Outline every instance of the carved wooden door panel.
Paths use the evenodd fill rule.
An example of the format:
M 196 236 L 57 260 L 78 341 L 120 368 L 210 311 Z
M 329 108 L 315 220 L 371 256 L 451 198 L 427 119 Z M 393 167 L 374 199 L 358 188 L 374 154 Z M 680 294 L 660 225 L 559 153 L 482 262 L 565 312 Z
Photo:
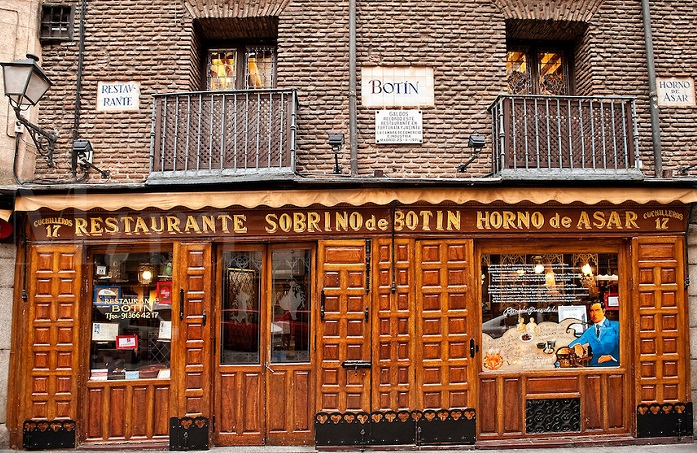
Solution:
M 67 419 L 77 420 L 78 414 L 79 383 L 80 333 L 80 317 L 83 312 L 79 306 L 82 272 L 83 251 L 81 247 L 46 245 L 30 247 L 31 267 L 27 271 L 28 302 L 25 320 L 26 338 L 22 354 L 23 381 L 19 415 L 20 421 L 28 419 L 40 419 L 44 420 Z
M 470 353 L 470 340 L 474 340 L 474 321 L 469 309 L 475 305 L 471 281 L 473 248 L 471 241 L 416 241 L 408 239 L 379 239 L 373 244 L 369 241 L 342 241 L 320 244 L 320 276 L 323 295 L 323 315 L 318 334 L 319 361 L 318 384 L 318 410 L 326 412 L 444 409 L 474 407 L 472 384 L 476 377 L 476 367 Z M 341 367 L 347 361 L 351 363 L 370 363 L 371 374 L 360 368 Z
M 414 313 L 415 301 L 413 260 L 414 252 L 414 241 L 409 239 L 397 239 L 393 241 L 389 239 L 381 239 L 376 242 L 374 261 L 374 305 L 375 319 L 373 325 L 374 338 L 373 355 L 373 399 L 372 410 L 415 410 L 415 368 Z
M 414 364 L 417 368 L 415 404 L 417 409 L 439 409 L 475 407 L 475 394 L 473 386 L 477 375 L 476 357 L 475 320 L 472 310 L 478 307 L 474 300 L 474 288 L 471 279 L 474 274 L 473 263 L 473 246 L 471 240 L 429 240 L 416 242 L 415 259 L 416 276 L 415 280 L 416 294 L 415 314 L 416 318 L 415 338 L 417 339 Z
M 358 240 L 346 241 L 323 241 L 319 243 L 318 258 L 318 276 L 320 296 L 320 318 L 317 324 L 317 384 L 316 403 L 317 411 L 330 412 L 343 412 L 370 411 L 371 371 L 368 367 L 371 359 L 371 346 L 367 289 L 367 274 L 366 266 L 370 249 L 369 241 Z
M 177 417 L 192 416 L 211 417 L 211 359 L 212 347 L 210 323 L 213 273 L 211 266 L 211 243 L 175 243 L 175 259 L 179 264 L 177 274 L 173 280 L 175 297 L 178 304 L 178 313 L 174 315 L 173 330 L 178 333 L 172 337 L 177 339 L 173 347 L 173 378 L 175 382 L 174 406 Z
M 684 250 L 684 239 L 677 237 L 646 237 L 634 239 L 632 246 L 634 292 L 634 305 L 637 309 L 636 319 L 638 330 L 635 360 L 637 373 L 636 390 L 636 404 L 645 403 L 684 402 L 689 399 L 689 378 L 687 372 L 689 356 L 687 343 L 682 338 L 688 330 L 683 264 Z

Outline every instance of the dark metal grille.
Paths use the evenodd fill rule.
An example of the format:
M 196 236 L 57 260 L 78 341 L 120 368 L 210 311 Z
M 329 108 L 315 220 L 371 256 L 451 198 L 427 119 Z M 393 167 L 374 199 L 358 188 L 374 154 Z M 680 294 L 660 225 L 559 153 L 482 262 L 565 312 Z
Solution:
M 605 97 L 501 95 L 490 108 L 492 115 L 492 130 L 495 173 L 512 176 L 534 173 L 550 176 L 576 174 L 587 177 L 593 173 L 614 177 L 622 172 L 640 174 L 637 143 L 638 137 L 634 99 L 627 97 Z
M 68 40 L 72 39 L 73 25 L 73 8 L 70 6 L 56 5 L 45 5 L 42 9 L 41 27 L 40 36 L 41 40 L 49 41 L 54 40 Z
M 548 399 L 530 400 L 526 401 L 526 433 L 570 432 L 580 431 L 580 398 L 568 398 L 566 399 Z
M 296 94 L 294 90 L 244 90 L 169 94 L 155 96 L 153 116 L 153 135 L 151 147 L 151 173 L 172 173 L 195 176 L 287 171 L 292 172 L 295 167 L 295 128 Z

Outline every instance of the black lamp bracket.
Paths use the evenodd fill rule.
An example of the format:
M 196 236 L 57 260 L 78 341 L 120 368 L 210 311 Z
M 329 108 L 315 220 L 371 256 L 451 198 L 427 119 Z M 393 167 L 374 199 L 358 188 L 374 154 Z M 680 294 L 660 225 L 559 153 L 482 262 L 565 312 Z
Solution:
M 93 169 L 99 173 L 100 173 L 102 179 L 109 179 L 110 177 L 110 172 L 107 170 L 103 170 L 97 167 L 93 164 L 90 162 L 86 160 L 82 160 L 78 162 L 80 163 L 79 164 L 83 169 L 86 174 L 88 169 Z
M 48 132 L 28 121 L 21 113 L 21 109 L 18 107 L 14 107 L 15 114 L 18 122 L 22 124 L 26 128 L 30 135 L 39 154 L 45 158 L 46 158 L 48 167 L 54 167 L 53 155 L 58 136 L 55 132 Z
M 100 173 L 102 179 L 110 179 L 110 171 L 102 170 L 96 166 L 91 162 L 91 158 L 93 150 L 89 140 L 74 139 L 73 143 L 72 156 L 72 172 L 73 178 L 81 180 L 85 179 L 89 170 L 92 169 Z M 84 174 L 79 179 L 77 176 L 77 172 L 78 166 Z

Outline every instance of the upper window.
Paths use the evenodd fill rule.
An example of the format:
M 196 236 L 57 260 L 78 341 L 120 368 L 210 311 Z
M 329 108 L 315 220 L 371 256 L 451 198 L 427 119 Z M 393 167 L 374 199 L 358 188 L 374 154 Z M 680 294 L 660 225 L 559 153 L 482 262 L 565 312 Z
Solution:
M 506 65 L 508 92 L 515 94 L 570 95 L 568 52 L 564 49 L 538 46 L 534 45 L 515 45 L 508 48 Z
M 207 61 L 207 89 L 214 90 L 259 89 L 275 88 L 276 48 L 269 46 L 243 46 L 243 47 L 209 50 Z
M 40 39 L 43 41 L 53 41 L 71 40 L 73 33 L 73 9 L 71 6 L 59 5 L 45 5 L 42 9 L 42 13 Z

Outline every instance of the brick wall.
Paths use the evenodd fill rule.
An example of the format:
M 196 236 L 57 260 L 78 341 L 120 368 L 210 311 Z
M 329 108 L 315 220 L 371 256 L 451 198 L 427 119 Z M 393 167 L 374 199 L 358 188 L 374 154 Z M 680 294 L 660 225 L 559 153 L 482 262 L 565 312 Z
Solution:
M 629 94 L 637 96 L 641 153 L 646 169 L 653 166 L 645 52 L 640 2 L 586 0 L 555 2 L 555 6 L 520 0 L 430 1 L 358 1 L 358 174 L 366 176 L 380 169 L 389 177 L 457 177 L 456 168 L 470 156 L 465 143 L 470 133 L 490 134 L 490 115 L 486 109 L 505 86 L 506 19 L 583 20 L 589 24 L 576 49 L 577 93 L 587 95 Z M 95 164 L 112 172 L 112 182 L 143 182 L 148 175 L 152 94 L 198 89 L 200 85 L 200 57 L 202 48 L 193 26 L 194 18 L 278 14 L 278 86 L 297 89 L 299 95 L 297 169 L 303 174 L 321 176 L 333 172 L 333 154 L 327 142 L 328 132 L 344 132 L 348 139 L 348 48 L 348 0 L 251 2 L 211 3 L 125 0 L 118 2 L 88 1 L 80 137 L 91 140 L 95 151 Z M 424 145 L 375 145 L 373 111 L 360 105 L 360 67 L 373 65 L 432 66 L 435 79 L 435 107 L 423 109 Z M 77 38 L 74 42 L 44 46 L 42 66 L 57 83 L 41 106 L 41 124 L 58 128 L 60 135 L 55 168 L 50 169 L 38 161 L 36 172 L 44 178 L 68 180 L 70 147 L 74 117 Z M 695 76 L 697 59 L 691 58 L 697 43 L 695 2 L 682 3 L 664 11 L 664 2 L 651 2 L 658 76 Z M 695 162 L 695 108 L 661 109 L 664 167 L 673 169 Z M 141 83 L 141 111 L 125 113 L 96 113 L 96 87 L 98 81 L 136 81 Z M 491 170 L 489 146 L 478 160 L 469 167 L 467 175 L 484 175 Z M 342 166 L 349 168 L 348 142 L 341 157 Z M 90 182 L 100 183 L 97 175 Z

